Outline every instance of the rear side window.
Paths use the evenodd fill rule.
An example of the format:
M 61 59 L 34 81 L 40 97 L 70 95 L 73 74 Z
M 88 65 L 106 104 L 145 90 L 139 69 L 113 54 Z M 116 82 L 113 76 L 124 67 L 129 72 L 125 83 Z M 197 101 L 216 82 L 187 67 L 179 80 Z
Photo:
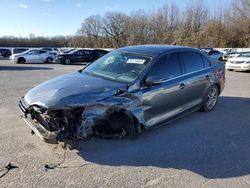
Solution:
M 182 74 L 181 69 L 181 65 L 179 56 L 177 53 L 173 53 L 164 56 L 157 61 L 151 68 L 149 71 L 148 76 L 155 76 L 164 79 L 168 79 L 173 78 Z
M 85 50 L 83 53 L 83 54 L 90 55 L 92 52 L 93 51 Z
M 185 66 L 186 72 L 187 73 L 188 73 L 200 70 L 204 68 L 203 63 L 203 61 L 201 55 L 195 52 L 182 52 L 183 61 Z

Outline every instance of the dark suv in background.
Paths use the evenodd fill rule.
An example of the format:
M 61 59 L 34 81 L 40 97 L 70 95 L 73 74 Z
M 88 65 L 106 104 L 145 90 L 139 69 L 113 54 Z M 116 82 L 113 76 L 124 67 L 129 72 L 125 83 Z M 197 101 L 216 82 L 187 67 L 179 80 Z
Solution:
M 109 53 L 108 51 L 99 49 L 75 49 L 77 50 L 73 50 L 68 53 L 60 54 L 57 57 L 57 61 L 58 61 L 62 64 L 68 64 L 81 62 L 85 62 L 89 63 L 94 61 L 106 54 Z
M 30 49 L 28 48 L 13 48 L 12 50 L 12 54 L 17 54 L 22 53 Z
M 11 55 L 11 50 L 6 48 L 0 48 L 0 55 L 2 55 L 4 57 L 10 57 Z

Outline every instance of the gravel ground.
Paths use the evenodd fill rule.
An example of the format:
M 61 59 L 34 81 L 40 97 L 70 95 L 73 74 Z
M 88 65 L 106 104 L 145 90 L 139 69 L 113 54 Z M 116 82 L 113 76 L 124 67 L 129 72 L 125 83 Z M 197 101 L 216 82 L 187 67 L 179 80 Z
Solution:
M 0 187 L 250 187 L 250 73 L 228 72 L 226 76 L 227 82 L 224 90 L 214 111 L 209 113 L 195 112 L 166 126 L 145 132 L 134 139 L 114 139 L 110 140 L 98 139 L 80 143 L 78 147 L 72 151 L 68 150 L 65 153 L 65 160 L 61 167 L 45 171 L 44 164 L 55 164 L 63 160 L 64 151 L 60 145 L 51 145 L 44 143 L 36 136 L 32 136 L 28 127 L 19 116 L 17 105 L 20 98 L 30 89 L 40 83 L 59 75 L 80 69 L 84 65 L 75 65 L 65 66 L 57 64 L 34 64 L 16 65 L 2 59 L 0 65 L 0 168 L 6 166 L 10 161 L 19 167 L 11 170 L 0 181 Z

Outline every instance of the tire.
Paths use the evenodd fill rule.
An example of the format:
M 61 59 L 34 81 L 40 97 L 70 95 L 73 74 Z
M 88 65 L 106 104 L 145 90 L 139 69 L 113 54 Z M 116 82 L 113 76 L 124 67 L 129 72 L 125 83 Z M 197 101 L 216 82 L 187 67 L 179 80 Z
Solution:
M 111 128 L 116 132 L 122 132 L 124 131 L 126 135 L 127 136 L 132 138 L 136 136 L 137 132 L 136 130 L 134 118 L 125 110 L 121 110 L 119 111 L 114 113 L 109 116 L 109 121 L 108 123 Z
M 53 58 L 52 57 L 48 57 L 46 60 L 46 63 L 52 63 L 53 62 Z
M 218 86 L 214 85 L 213 86 L 209 88 L 208 92 L 207 92 L 203 102 L 203 105 L 201 109 L 204 112 L 208 112 L 212 110 L 213 110 L 217 103 L 219 94 L 219 90 Z
M 71 64 L 71 59 L 67 58 L 66 58 L 63 63 L 64 64 L 68 65 Z
M 226 69 L 229 71 L 233 71 L 233 69 Z
M 17 63 L 20 64 L 24 64 L 26 61 L 26 59 L 22 57 L 20 57 L 19 59 L 18 57 Z

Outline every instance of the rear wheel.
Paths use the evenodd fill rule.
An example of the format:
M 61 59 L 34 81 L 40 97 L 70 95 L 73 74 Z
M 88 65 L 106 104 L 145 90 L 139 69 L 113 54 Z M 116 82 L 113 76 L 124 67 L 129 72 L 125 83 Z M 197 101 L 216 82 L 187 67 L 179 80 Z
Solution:
M 217 86 L 215 85 L 213 85 L 208 91 L 206 95 L 206 97 L 203 103 L 203 107 L 200 109 L 205 112 L 209 112 L 209 111 L 213 110 L 217 103 L 219 94 L 219 90 Z
M 64 64 L 68 65 L 71 64 L 71 60 L 68 58 L 67 57 L 64 61 Z
M 46 63 L 52 63 L 53 62 L 53 58 L 52 57 L 48 57 L 46 60 Z
M 18 57 L 17 63 L 20 64 L 24 64 L 26 61 L 26 59 L 22 57 L 20 57 L 19 59 Z

